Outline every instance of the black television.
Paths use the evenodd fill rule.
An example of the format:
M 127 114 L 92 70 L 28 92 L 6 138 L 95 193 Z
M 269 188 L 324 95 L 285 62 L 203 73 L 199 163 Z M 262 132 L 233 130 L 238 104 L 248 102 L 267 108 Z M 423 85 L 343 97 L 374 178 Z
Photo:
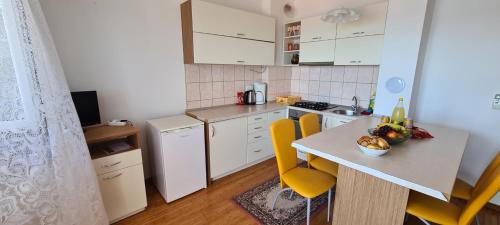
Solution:
M 95 91 L 83 91 L 79 92 L 71 92 L 71 94 L 78 116 L 82 127 L 84 127 L 99 124 L 101 123 L 100 114 L 98 105 L 97 92 Z

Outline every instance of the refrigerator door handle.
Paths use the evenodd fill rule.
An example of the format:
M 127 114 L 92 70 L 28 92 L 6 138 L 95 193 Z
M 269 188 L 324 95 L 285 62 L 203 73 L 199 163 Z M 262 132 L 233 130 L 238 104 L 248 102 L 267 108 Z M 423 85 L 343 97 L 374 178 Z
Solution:
M 178 133 L 191 130 L 194 128 L 192 127 L 184 127 L 186 128 L 182 128 L 173 130 L 166 131 L 166 133 Z

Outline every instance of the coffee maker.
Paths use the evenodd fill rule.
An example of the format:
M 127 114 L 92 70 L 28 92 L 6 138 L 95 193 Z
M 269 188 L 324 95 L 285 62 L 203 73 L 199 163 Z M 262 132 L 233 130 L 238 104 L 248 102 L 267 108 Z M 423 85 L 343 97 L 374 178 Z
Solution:
M 261 82 L 255 82 L 254 85 L 254 89 L 256 97 L 256 104 L 261 105 L 261 104 L 265 104 L 267 101 L 267 83 Z

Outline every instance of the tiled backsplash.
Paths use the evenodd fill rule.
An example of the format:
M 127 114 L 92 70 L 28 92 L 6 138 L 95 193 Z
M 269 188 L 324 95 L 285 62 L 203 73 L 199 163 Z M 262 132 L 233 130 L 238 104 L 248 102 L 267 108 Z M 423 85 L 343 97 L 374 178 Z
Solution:
M 379 66 L 301 66 L 292 68 L 291 94 L 300 96 L 306 100 L 328 102 L 333 104 L 348 105 L 353 105 L 352 96 L 357 96 L 362 107 L 368 107 L 370 97 L 372 93 L 376 91 L 379 71 Z
M 224 65 L 196 64 L 185 64 L 186 84 L 186 89 L 187 109 L 203 108 L 207 107 L 231 104 L 235 104 L 237 92 L 243 92 L 248 85 L 253 85 L 254 82 L 261 81 L 268 83 L 268 94 L 271 100 L 278 95 L 288 95 L 290 92 L 291 68 L 274 67 L 252 66 Z
M 321 101 L 344 105 L 352 105 L 352 96 L 358 96 L 361 106 L 367 107 L 371 95 L 376 89 L 379 70 L 379 66 L 299 66 L 273 66 L 269 67 L 255 66 L 193 64 L 185 64 L 187 108 L 189 109 L 209 107 L 236 103 L 236 93 L 244 90 L 246 86 L 258 81 L 262 81 L 268 83 L 268 100 L 274 100 L 276 96 L 285 95 L 300 95 L 304 100 Z

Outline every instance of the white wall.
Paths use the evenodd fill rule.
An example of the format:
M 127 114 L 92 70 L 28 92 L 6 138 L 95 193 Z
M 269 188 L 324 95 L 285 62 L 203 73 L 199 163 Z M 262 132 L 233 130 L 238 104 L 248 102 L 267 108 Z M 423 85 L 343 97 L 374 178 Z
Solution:
M 468 130 L 471 135 L 464 155 L 459 173 L 460 177 L 471 183 L 475 182 L 492 157 L 500 150 L 500 110 L 492 110 L 492 100 L 495 94 L 500 94 L 500 67 L 498 61 L 500 57 L 500 0 L 486 0 L 478 1 L 473 4 L 466 0 L 435 0 L 429 2 L 430 8 L 428 18 L 432 20 L 424 35 L 424 40 L 422 47 L 421 65 L 418 74 L 420 80 L 415 87 L 416 104 L 414 114 L 419 121 L 438 124 Z M 496 198 L 495 204 L 500 204 L 500 198 Z
M 419 54 L 422 34 L 427 6 L 427 0 L 415 0 L 411 1 L 405 0 L 390 0 L 389 3 L 384 41 L 384 46 L 382 56 L 382 62 L 380 68 L 380 73 L 377 90 L 374 114 L 379 115 L 391 115 L 394 107 L 400 97 L 404 97 L 405 110 L 407 115 L 411 105 L 412 92 Z M 396 77 L 401 78 L 405 83 L 405 88 L 399 93 L 392 93 L 386 87 L 386 81 Z
M 116 118 L 130 120 L 143 129 L 146 119 L 184 113 L 186 105 L 185 76 L 183 60 L 180 11 L 180 4 L 184 0 L 108 0 L 104 1 L 84 0 L 65 1 L 55 0 L 40 0 L 54 39 L 71 91 L 97 90 L 102 120 L 104 121 Z M 269 15 L 270 0 L 250 1 L 246 0 L 211 0 L 225 5 Z M 143 158 L 145 162 L 145 175 L 149 177 L 149 168 L 146 142 L 143 131 Z

